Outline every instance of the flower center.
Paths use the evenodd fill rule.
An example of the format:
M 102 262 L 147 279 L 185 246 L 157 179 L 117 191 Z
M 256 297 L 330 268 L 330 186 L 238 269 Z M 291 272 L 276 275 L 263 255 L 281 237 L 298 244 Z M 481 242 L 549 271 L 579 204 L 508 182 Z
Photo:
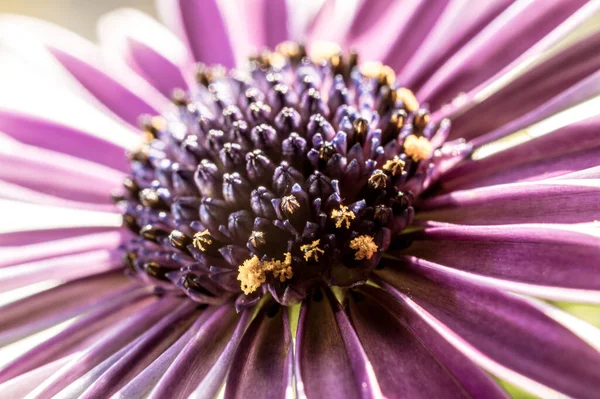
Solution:
M 264 51 L 250 58 L 248 70 L 226 70 L 217 66 L 198 66 L 197 85 L 190 92 L 176 91 L 173 96 L 174 108 L 163 116 L 142 118 L 145 141 L 130 157 L 133 174 L 124 182 L 126 193 L 120 197 L 124 224 L 137 235 L 126 247 L 126 259 L 131 275 L 166 291 L 183 292 L 198 302 L 215 303 L 236 297 L 238 306 L 252 305 L 268 292 L 282 305 L 297 303 L 319 284 L 350 286 L 366 282 L 383 253 L 412 220 L 414 193 L 419 193 L 434 150 L 429 140 L 436 130 L 410 90 L 397 86 L 393 69 L 376 62 L 359 63 L 356 53 L 345 53 L 331 43 L 314 45 L 309 56 L 300 44 L 285 42 L 273 52 Z

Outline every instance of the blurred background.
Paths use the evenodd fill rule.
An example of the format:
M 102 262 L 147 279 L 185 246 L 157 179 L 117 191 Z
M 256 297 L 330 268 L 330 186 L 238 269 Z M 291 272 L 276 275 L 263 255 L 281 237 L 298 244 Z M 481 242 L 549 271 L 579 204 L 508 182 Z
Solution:
M 89 39 L 96 40 L 96 22 L 101 15 L 117 8 L 126 7 L 130 7 L 139 9 L 151 15 L 156 16 L 154 8 L 155 0 L 0 0 L 0 13 L 16 13 L 35 17 L 50 21 L 75 32 Z

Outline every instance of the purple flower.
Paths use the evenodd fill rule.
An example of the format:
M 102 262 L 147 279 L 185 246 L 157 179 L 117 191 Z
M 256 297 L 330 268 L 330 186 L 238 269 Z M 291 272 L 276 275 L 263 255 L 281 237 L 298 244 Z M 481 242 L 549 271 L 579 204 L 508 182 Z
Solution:
M 543 300 L 600 304 L 600 175 L 600 53 L 599 3 L 583 1 L 360 1 L 356 7 L 328 0 L 316 13 L 303 1 L 286 7 L 284 0 L 237 2 L 226 8 L 215 0 L 163 0 L 158 6 L 173 34 L 147 16 L 128 9 L 107 15 L 100 24 L 101 49 L 55 26 L 18 16 L 2 16 L 0 30 L 7 52 L 0 118 L 0 213 L 0 396 L 11 398 L 211 398 L 220 392 L 227 398 L 507 397 L 489 373 L 541 397 L 595 398 L 600 390 L 600 331 Z

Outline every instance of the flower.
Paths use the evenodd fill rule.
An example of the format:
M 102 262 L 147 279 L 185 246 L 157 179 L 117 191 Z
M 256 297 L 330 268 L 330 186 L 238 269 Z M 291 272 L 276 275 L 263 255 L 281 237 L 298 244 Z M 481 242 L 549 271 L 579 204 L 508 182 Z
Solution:
M 539 299 L 600 303 L 598 204 L 599 57 L 598 3 L 581 1 L 407 2 L 360 2 L 356 9 L 341 13 L 339 3 L 327 1 L 314 17 L 300 1 L 288 9 L 280 0 L 239 3 L 240 9 L 223 8 L 213 0 L 163 0 L 158 5 L 174 35 L 148 17 L 129 9 L 104 17 L 99 28 L 108 59 L 101 58 L 96 47 L 57 27 L 20 17 L 3 17 L 0 28 L 6 46 L 36 67 L 17 92 L 8 90 L 27 70 L 11 55 L 4 65 L 20 65 L 8 77 L 0 118 L 2 207 L 0 288 L 9 299 L 0 307 L 0 391 L 5 397 L 162 398 L 213 397 L 223 388 L 224 397 L 503 397 L 507 395 L 487 372 L 542 397 L 595 397 L 600 388 L 599 330 Z M 61 116 L 78 127 L 48 119 Z

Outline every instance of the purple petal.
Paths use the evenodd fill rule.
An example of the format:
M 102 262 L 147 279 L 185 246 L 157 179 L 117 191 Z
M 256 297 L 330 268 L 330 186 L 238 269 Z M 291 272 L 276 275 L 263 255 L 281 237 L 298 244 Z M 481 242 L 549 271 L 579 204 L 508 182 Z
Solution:
M 560 49 L 560 40 L 570 40 L 565 38 L 580 26 L 584 24 L 598 12 L 598 5 L 593 3 L 588 4 L 526 54 L 485 83 L 463 96 L 463 101 L 456 102 L 461 107 L 468 104 L 469 109 L 457 116 L 453 116 L 451 138 L 475 139 L 473 144 L 480 145 L 494 138 L 498 138 L 516 130 L 508 130 L 525 121 L 522 116 L 529 118 L 533 116 L 550 115 L 547 111 L 552 107 L 564 106 L 567 101 L 572 101 L 577 97 L 582 98 L 585 92 L 593 91 L 598 85 L 593 85 L 594 77 L 600 67 L 600 63 L 594 55 L 600 50 L 600 36 L 597 32 L 584 37 Z M 536 59 L 536 63 L 531 63 L 531 59 Z M 588 86 L 583 86 L 584 79 Z
M 561 0 L 552 0 L 545 2 L 544 7 L 540 7 L 537 3 L 520 0 L 515 2 L 457 52 L 429 78 L 425 84 L 417 93 L 418 98 L 430 103 L 432 109 L 437 109 L 443 104 L 451 101 L 457 93 L 465 92 L 483 82 L 514 60 L 541 39 L 583 5 L 586 1 L 577 1 L 565 2 Z
M 181 302 L 181 298 L 167 297 L 157 300 L 153 298 L 149 305 L 144 307 L 127 305 L 128 317 L 115 326 L 113 318 L 107 316 L 106 320 L 113 328 L 103 332 L 101 336 L 95 339 L 92 345 L 87 343 L 80 354 L 37 388 L 32 396 L 39 398 L 51 397 L 82 376 L 128 344 L 153 326 L 163 317 L 177 307 Z M 146 300 L 140 304 L 147 304 Z
M 367 355 L 371 361 L 381 389 L 387 397 L 429 398 L 436 397 L 474 397 L 503 398 L 508 397 L 488 375 L 429 328 L 422 319 L 408 308 L 397 303 L 390 295 L 372 287 L 366 286 L 357 294 L 350 295 L 349 306 L 350 317 Z
M 297 332 L 296 363 L 296 377 L 299 396 L 305 395 L 310 398 L 333 397 L 355 398 L 376 396 L 368 392 L 379 388 L 368 383 L 369 376 L 366 358 L 352 328 L 339 305 L 328 297 L 328 293 L 317 292 L 313 297 L 305 300 L 301 309 Z
M 196 305 L 191 301 L 186 301 L 173 310 L 140 337 L 133 348 L 128 351 L 85 391 L 79 398 L 89 399 L 96 398 L 100 399 L 109 397 L 121 388 L 161 354 L 182 335 L 197 317 L 198 313 L 195 309 Z
M 115 187 L 119 187 L 123 178 L 123 173 L 102 165 L 60 153 L 19 143 L 11 140 L 1 140 L 0 161 L 0 179 L 35 191 L 76 201 L 99 203 L 106 203 L 110 201 L 110 193 Z
M 202 62 L 209 65 L 214 64 L 220 64 L 228 68 L 235 67 L 235 59 L 234 52 L 225 21 L 222 15 L 216 0 L 201 1 L 197 0 L 160 0 L 158 6 L 167 25 L 187 43 L 196 61 Z
M 476 275 L 517 282 L 545 286 L 548 295 L 553 296 L 561 291 L 550 288 L 557 287 L 600 291 L 600 267 L 597 260 L 600 255 L 600 242 L 597 237 L 569 228 L 544 224 L 535 225 L 485 226 L 448 226 L 432 227 L 407 236 L 414 240 L 407 250 L 390 254 L 401 258 L 400 263 L 412 263 L 429 267 L 444 269 L 448 267 Z
M 201 327 L 205 321 L 210 312 L 203 312 L 196 320 L 193 325 L 189 327 L 185 333 L 153 362 L 138 375 L 131 379 L 129 383 L 113 396 L 116 399 L 121 399 L 146 398 L 159 380 L 165 373 L 176 358 L 183 349 L 190 341 Z
M 292 362 L 293 353 L 291 344 L 292 342 L 286 308 L 280 308 L 274 316 L 271 309 L 259 313 L 247 330 L 243 338 L 232 362 L 232 368 L 229 373 L 226 383 L 225 398 L 244 398 L 248 397 L 263 398 L 285 398 L 286 391 L 291 385 L 291 375 L 290 370 Z
M 120 257 L 107 250 L 98 250 L 77 254 L 64 256 L 5 267 L 1 269 L 0 278 L 0 291 L 5 291 L 22 287 L 26 285 L 54 279 L 66 281 L 110 271 L 123 269 L 123 263 Z M 81 266 L 86 264 L 86 268 Z
M 131 68 L 161 92 L 165 97 L 170 97 L 175 88 L 189 89 L 186 79 L 192 76 L 192 58 L 184 44 L 162 25 L 147 15 L 134 9 L 120 9 L 103 16 L 99 23 L 99 32 L 103 48 L 116 58 L 121 59 Z
M 160 398 L 167 397 L 175 399 L 186 398 L 207 381 L 213 382 L 202 392 L 208 397 L 212 397 L 219 389 L 229 365 L 220 363 L 220 357 L 228 351 L 234 352 L 246 326 L 248 321 L 248 312 L 244 312 L 240 318 L 230 302 L 214 309 L 208 308 L 212 312 L 200 329 L 180 353 L 152 391 L 150 398 Z M 220 368 L 222 372 L 221 380 L 213 380 L 213 368 Z M 242 332 L 238 327 L 243 326 Z
M 73 209 L 78 209 L 105 212 L 111 212 L 115 210 L 114 204 L 96 204 L 87 202 L 73 201 L 51 195 L 45 194 L 14 184 L 3 181 L 0 180 L 0 198 L 8 200 L 48 206 L 52 206 Z
M 23 398 L 25 397 L 46 379 L 76 356 L 76 354 L 72 354 L 21 375 L 2 384 L 0 384 L 0 391 L 6 398 Z
M 75 316 L 91 310 L 95 307 L 120 299 L 122 295 L 134 288 L 131 281 L 124 276 L 122 272 L 117 272 L 92 276 L 68 282 L 16 301 L 0 306 L 0 343 L 4 345 L 47 328 Z
M 8 110 L 0 110 L 0 131 L 23 143 L 65 154 L 97 163 L 125 172 L 130 169 L 125 156 L 125 150 L 121 147 L 82 131 L 71 127 L 25 114 Z
M 416 90 L 430 76 L 451 56 L 477 34 L 510 5 L 513 0 L 505 0 L 489 2 L 471 2 L 460 0 L 455 0 L 450 2 L 423 41 L 416 52 L 406 63 L 399 73 L 398 78 L 406 87 L 410 87 Z
M 48 241 L 44 243 L 27 245 L 18 247 L 0 247 L 0 267 L 8 266 L 23 263 L 27 263 L 44 259 L 103 249 L 115 249 L 128 238 L 128 234 L 120 229 L 119 231 L 78 236 L 61 240 Z
M 446 174 L 439 180 L 444 191 L 477 187 L 522 181 L 530 181 L 550 178 L 597 166 L 600 155 L 600 138 L 597 133 L 600 128 L 600 117 L 594 117 L 569 125 L 540 137 L 509 148 L 479 160 L 468 160 Z
M 7 44 L 26 58 L 45 68 L 52 72 L 59 71 L 58 78 L 71 77 L 75 80 L 66 79 L 65 84 L 77 83 L 75 89 L 84 89 L 115 115 L 134 126 L 138 127 L 138 119 L 141 114 L 156 114 L 168 104 L 167 99 L 139 77 L 126 69 L 109 68 L 103 60 L 97 46 L 70 32 L 50 23 L 22 16 L 5 16 L 2 22 L 3 34 L 11 39 Z
M 458 191 L 424 200 L 417 213 L 417 219 L 442 221 L 451 223 L 472 224 L 481 224 L 485 225 L 541 222 L 548 223 L 567 223 L 590 222 L 597 219 L 600 212 L 600 204 L 597 199 L 600 192 L 600 188 L 595 180 L 552 180 L 507 184 Z
M 90 313 L 78 319 L 59 333 L 49 338 L 24 354 L 9 362 L 0 369 L 0 382 L 4 382 L 14 377 L 74 352 L 81 343 L 92 334 L 96 333 L 110 327 L 116 321 L 131 314 L 137 308 L 132 305 L 147 297 L 149 293 L 146 288 L 140 288 L 123 295 L 121 301 L 115 302 L 107 302 Z
M 388 268 L 377 273 L 383 278 L 377 282 L 400 300 L 423 317 L 428 324 L 475 361 L 513 383 L 523 383 L 514 373 L 574 397 L 594 397 L 600 386 L 600 353 L 562 326 L 523 300 L 513 295 L 495 289 L 474 284 L 456 276 L 444 274 L 437 270 L 408 266 L 399 271 Z M 536 391 L 538 385 L 525 387 Z
M 8 246 L 21 246 L 46 242 L 57 240 L 69 239 L 87 235 L 114 232 L 121 229 L 120 228 L 101 226 L 61 227 L 51 228 L 41 228 L 39 229 L 31 228 L 23 230 L 6 232 L 0 232 L 0 248 Z

